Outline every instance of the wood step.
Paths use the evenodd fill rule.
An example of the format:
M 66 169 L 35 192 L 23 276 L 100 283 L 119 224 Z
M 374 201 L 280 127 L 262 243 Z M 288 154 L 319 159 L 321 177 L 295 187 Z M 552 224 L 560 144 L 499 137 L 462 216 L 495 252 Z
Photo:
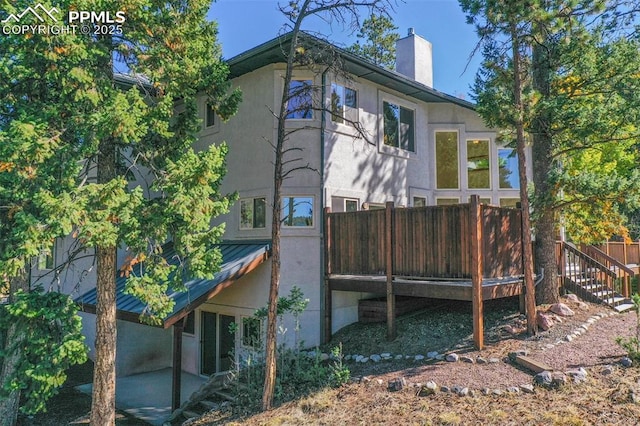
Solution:
M 181 414 L 186 418 L 189 419 L 199 417 L 202 415 L 200 414 L 192 411 L 186 410 Z
M 635 309 L 635 305 L 632 303 L 622 303 L 624 304 L 620 304 L 614 307 L 614 310 L 620 313 Z
M 236 398 L 230 394 L 227 393 L 222 391 L 217 390 L 213 392 L 216 395 L 226 400 L 231 402 L 235 402 L 236 400 Z
M 543 362 L 539 361 L 527 356 L 518 355 L 515 359 L 515 362 L 520 365 L 536 373 L 540 373 L 544 371 L 552 371 L 553 369 Z
M 216 403 L 208 400 L 202 400 L 198 402 L 208 410 L 211 410 L 219 408 L 219 404 Z

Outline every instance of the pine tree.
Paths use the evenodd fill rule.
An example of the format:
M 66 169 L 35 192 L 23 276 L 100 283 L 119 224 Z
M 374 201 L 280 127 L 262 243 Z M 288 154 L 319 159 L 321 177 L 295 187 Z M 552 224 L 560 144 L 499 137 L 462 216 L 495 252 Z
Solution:
M 392 20 L 387 15 L 378 15 L 372 14 L 369 18 L 365 19 L 362 24 L 356 38 L 363 40 L 362 45 L 359 40 L 347 49 L 358 55 L 368 59 L 375 64 L 391 69 L 395 68 L 396 52 L 396 43 L 400 36 L 397 32 L 398 27 L 394 25 Z

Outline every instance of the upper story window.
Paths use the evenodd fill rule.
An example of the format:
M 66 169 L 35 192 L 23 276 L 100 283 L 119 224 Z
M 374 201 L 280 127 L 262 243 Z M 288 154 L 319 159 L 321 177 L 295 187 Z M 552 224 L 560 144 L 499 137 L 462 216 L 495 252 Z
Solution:
M 391 102 L 383 101 L 383 110 L 384 144 L 390 146 L 402 149 L 408 151 L 415 152 L 415 117 L 414 110 L 412 110 Z
M 259 198 L 240 199 L 240 229 L 248 229 L 265 228 L 266 222 L 266 200 L 263 196 Z
M 310 196 L 293 196 L 291 197 L 282 197 L 282 217 L 283 225 L 287 227 L 313 227 L 313 210 L 314 198 Z
M 520 187 L 518 168 L 518 156 L 515 150 L 511 148 L 499 148 L 498 153 L 499 179 L 499 188 L 504 189 L 519 189 Z
M 207 103 L 206 106 L 205 121 L 205 125 L 207 128 L 212 127 L 215 125 L 215 112 L 213 106 L 209 103 Z
M 312 119 L 313 117 L 312 103 L 313 85 L 312 80 L 291 80 L 290 84 L 289 95 L 287 103 L 287 119 Z
M 352 123 L 357 121 L 358 119 L 357 92 L 353 89 L 334 83 L 331 86 L 331 118 L 333 122 L 340 123 Z
M 490 189 L 490 173 L 489 150 L 489 140 L 467 140 L 467 187 L 471 189 Z
M 52 270 L 55 266 L 55 256 L 56 246 L 55 241 L 47 250 L 43 250 L 37 257 L 37 270 Z
M 332 212 L 347 212 L 358 211 L 359 207 L 359 200 L 355 199 L 342 197 L 332 196 L 331 199 L 331 208 Z
M 438 189 L 459 189 L 459 171 L 458 166 L 459 162 L 458 151 L 458 131 L 437 131 L 435 135 L 436 161 L 436 181 Z

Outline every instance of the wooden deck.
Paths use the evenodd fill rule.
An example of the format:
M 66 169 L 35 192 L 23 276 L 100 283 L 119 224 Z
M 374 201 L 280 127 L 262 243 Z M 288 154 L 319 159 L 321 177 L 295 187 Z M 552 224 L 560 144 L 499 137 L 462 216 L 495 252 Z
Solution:
M 332 213 L 326 208 L 324 218 L 325 245 L 324 250 L 325 263 L 323 336 L 325 341 L 330 340 L 332 328 L 332 291 L 362 292 L 386 295 L 387 307 L 387 339 L 392 340 L 396 337 L 395 316 L 395 296 L 407 296 L 472 301 L 474 340 L 477 349 L 484 347 L 483 328 L 483 301 L 523 294 L 522 227 L 521 210 L 481 205 L 477 195 L 472 195 L 470 203 L 451 206 L 432 206 L 413 208 L 395 208 L 390 201 L 383 210 Z M 530 311 L 528 318 L 536 313 Z
M 424 297 L 438 299 L 472 301 L 472 281 L 464 279 L 432 279 L 408 277 L 394 277 L 392 281 L 394 295 L 401 296 Z M 367 292 L 385 295 L 387 287 L 387 280 L 385 276 L 375 275 L 328 275 L 328 282 L 331 291 Z M 490 300 L 521 295 L 523 286 L 523 276 L 518 276 L 501 278 L 487 278 L 482 281 L 482 300 Z

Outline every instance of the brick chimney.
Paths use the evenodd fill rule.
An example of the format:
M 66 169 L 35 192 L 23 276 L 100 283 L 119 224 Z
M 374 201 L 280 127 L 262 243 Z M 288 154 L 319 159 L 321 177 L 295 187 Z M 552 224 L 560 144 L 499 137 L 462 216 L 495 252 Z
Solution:
M 414 28 L 409 28 L 408 34 L 405 38 L 399 39 L 396 43 L 396 71 L 401 74 L 418 82 L 432 88 L 433 86 L 432 46 L 432 44 L 420 36 L 415 34 Z

